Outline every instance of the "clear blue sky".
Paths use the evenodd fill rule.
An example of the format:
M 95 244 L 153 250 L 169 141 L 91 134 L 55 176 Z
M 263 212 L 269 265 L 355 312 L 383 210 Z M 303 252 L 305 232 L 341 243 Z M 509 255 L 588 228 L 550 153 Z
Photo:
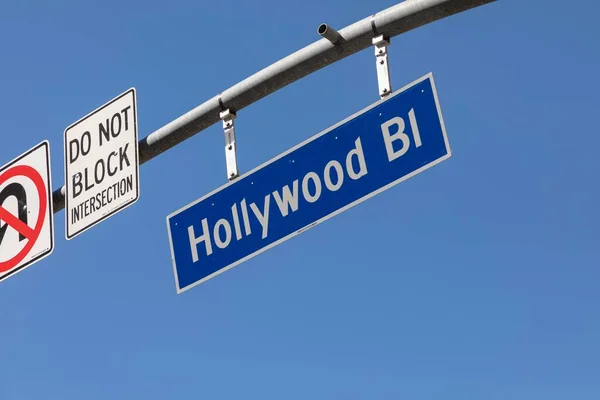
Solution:
M 393 86 L 400 87 L 433 71 L 453 154 L 451 159 L 179 296 L 175 291 L 165 216 L 225 183 L 222 125 L 217 124 L 141 167 L 141 197 L 137 204 L 69 242 L 64 239 L 64 211 L 56 214 L 56 249 L 50 257 L 0 284 L 0 399 L 156 399 L 179 398 L 234 399 L 600 399 L 600 248 L 598 99 L 600 59 L 597 1 L 503 1 L 429 25 L 393 39 L 390 55 Z M 174 0 L 163 2 L 4 2 L 0 7 L 0 71 L 1 165 L 46 138 L 51 144 L 54 188 L 64 183 L 62 140 L 65 127 L 133 85 L 137 89 L 141 138 L 265 66 L 318 39 L 315 28 L 323 21 L 340 28 L 395 4 L 396 0 L 349 1 L 309 0 L 294 4 L 271 0 L 214 2 Z M 378 100 L 373 52 L 368 49 L 307 77 L 241 111 L 237 119 L 240 169 L 249 170 Z

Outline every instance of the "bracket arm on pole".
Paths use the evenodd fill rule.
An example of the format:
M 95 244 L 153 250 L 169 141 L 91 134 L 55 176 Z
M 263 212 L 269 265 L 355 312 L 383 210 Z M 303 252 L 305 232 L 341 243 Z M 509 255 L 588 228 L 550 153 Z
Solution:
M 390 39 L 382 35 L 380 35 L 372 39 L 372 42 L 375 47 L 376 67 L 379 90 L 379 94 L 382 99 L 392 93 L 392 90 L 389 70 L 388 51 L 387 49 L 390 44 Z
M 239 176 L 239 172 L 237 162 L 237 154 L 234 119 L 236 118 L 236 113 L 227 108 L 219 114 L 222 121 L 225 137 L 225 150 L 227 174 L 228 180 L 233 180 Z

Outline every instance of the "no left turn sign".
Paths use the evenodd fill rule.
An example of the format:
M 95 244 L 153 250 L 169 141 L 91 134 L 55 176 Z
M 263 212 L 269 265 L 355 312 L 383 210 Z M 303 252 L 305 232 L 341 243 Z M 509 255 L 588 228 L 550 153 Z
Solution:
M 44 141 L 0 168 L 0 282 L 51 254 L 54 247 L 52 194 L 49 141 Z

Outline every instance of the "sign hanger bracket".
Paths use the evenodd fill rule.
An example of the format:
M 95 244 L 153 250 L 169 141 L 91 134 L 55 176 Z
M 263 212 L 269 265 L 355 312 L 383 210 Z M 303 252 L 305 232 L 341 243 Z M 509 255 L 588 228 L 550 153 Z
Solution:
M 382 99 L 391 94 L 392 90 L 390 78 L 388 56 L 388 47 L 390 44 L 390 39 L 383 35 L 379 35 L 372 40 L 375 50 L 377 77 L 379 89 L 379 94 Z
M 225 150 L 227 174 L 228 180 L 234 180 L 239 176 L 239 172 L 237 162 L 237 154 L 235 130 L 235 126 L 234 121 L 236 117 L 235 113 L 228 108 L 220 113 L 220 117 L 223 123 L 223 127 L 225 136 Z

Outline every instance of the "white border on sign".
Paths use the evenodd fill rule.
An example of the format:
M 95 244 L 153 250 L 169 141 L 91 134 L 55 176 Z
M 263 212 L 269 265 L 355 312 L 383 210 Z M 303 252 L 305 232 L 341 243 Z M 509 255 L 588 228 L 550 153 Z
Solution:
M 70 125 L 64 131 L 63 137 L 64 145 L 64 160 L 63 165 L 65 180 L 65 236 L 67 240 L 71 240 L 81 234 L 109 218 L 110 217 L 134 204 L 139 200 L 140 194 L 139 163 L 139 147 L 138 126 L 137 103 L 137 95 L 135 87 L 132 87 L 105 103 Z M 121 98 L 131 93 L 133 94 L 133 106 L 135 145 L 135 161 L 136 183 L 136 197 L 120 207 L 115 209 L 98 220 L 74 233 L 70 237 L 68 229 L 69 225 L 68 220 L 69 216 L 68 201 L 68 181 L 67 138 L 67 132 L 82 122 L 110 105 Z
M 437 91 L 432 71 L 386 97 L 377 101 L 334 125 L 293 147 L 242 175 L 235 180 L 227 183 L 172 213 L 166 217 L 168 235 L 177 293 L 180 294 L 238 265 L 323 222 L 347 210 L 432 167 L 451 157 L 452 155 L 446 129 L 438 99 Z M 351 120 L 361 115 L 409 89 L 428 79 L 430 79 L 436 107 L 443 135 L 447 153 L 439 158 L 404 176 L 323 217 L 254 252 L 235 262 L 226 266 L 211 274 L 183 288 L 180 288 L 170 227 L 169 219 L 174 216 L 233 184 L 249 176 L 257 171 L 324 135 Z
M 41 146 L 45 147 L 46 165 L 46 178 L 47 186 L 46 190 L 47 202 L 47 206 L 49 214 L 50 234 L 50 248 L 46 251 L 41 253 L 37 256 L 20 266 L 0 277 L 0 282 L 15 275 L 52 254 L 55 246 L 54 233 L 54 215 L 53 202 L 51 169 L 50 148 L 50 144 L 48 140 L 44 140 L 27 151 L 0 167 L 0 175 L 15 164 L 39 149 Z

